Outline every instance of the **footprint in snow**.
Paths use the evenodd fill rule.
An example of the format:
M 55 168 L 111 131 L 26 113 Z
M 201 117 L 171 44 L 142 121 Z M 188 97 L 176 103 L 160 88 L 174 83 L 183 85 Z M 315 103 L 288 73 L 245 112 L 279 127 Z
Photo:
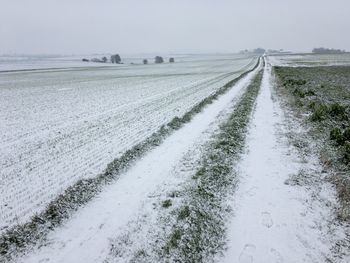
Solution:
M 271 248 L 270 252 L 273 258 L 275 263 L 283 263 L 284 261 L 282 255 L 281 256 L 280 252 L 273 248 Z
M 255 245 L 251 244 L 246 244 L 243 249 L 239 257 L 239 262 L 242 263 L 252 263 L 254 262 L 253 255 L 256 249 Z
M 270 213 L 268 212 L 262 212 L 262 225 L 263 225 L 268 228 L 272 227 L 273 225 L 273 221 Z
M 255 187 L 252 187 L 246 192 L 248 196 L 255 196 L 256 194 L 256 190 L 259 188 Z

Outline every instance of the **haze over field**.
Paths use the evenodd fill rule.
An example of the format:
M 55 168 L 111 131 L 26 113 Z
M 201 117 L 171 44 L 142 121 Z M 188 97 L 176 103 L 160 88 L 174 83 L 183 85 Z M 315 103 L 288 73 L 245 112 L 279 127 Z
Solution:
M 349 12 L 350 2 L 346 0 L 311 0 L 307 1 L 297 0 L 251 0 L 247 1 L 227 0 L 214 1 L 204 0 L 151 0 L 147 1 L 133 0 L 127 1 L 115 0 L 78 0 L 74 1 L 64 0 L 34 0 L 30 1 L 10 0 L 0 0 L 0 54 L 72 54 L 118 52 L 123 53 L 176 52 L 233 52 L 248 48 L 249 49 L 261 46 L 267 48 L 297 51 L 310 51 L 313 47 L 322 46 L 350 50 L 350 37 L 347 33 L 350 26 Z

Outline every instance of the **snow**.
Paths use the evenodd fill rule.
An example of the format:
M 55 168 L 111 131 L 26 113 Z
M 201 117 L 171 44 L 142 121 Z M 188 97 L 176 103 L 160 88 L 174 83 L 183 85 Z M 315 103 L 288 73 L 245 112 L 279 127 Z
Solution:
M 257 69 L 239 81 L 232 89 L 208 106 L 189 123 L 166 139 L 160 146 L 150 152 L 113 184 L 109 186 L 95 199 L 76 213 L 72 219 L 49 235 L 47 245 L 27 256 L 17 262 L 39 262 L 43 260 L 47 262 L 101 262 L 108 256 L 110 239 L 127 229 L 129 221 L 137 216 L 144 201 L 150 193 L 154 193 L 158 186 L 165 184 L 177 163 L 182 160 L 183 156 L 195 146 L 212 123 L 216 121 L 221 112 L 231 106 L 232 100 L 241 95 L 246 86 L 257 71 Z
M 102 171 L 109 162 L 136 143 L 141 141 L 175 116 L 180 116 L 195 104 L 244 71 L 254 65 L 256 59 L 240 57 L 229 59 L 209 57 L 200 59 L 196 58 L 174 65 L 123 67 L 116 69 L 93 69 L 0 73 L 0 131 L 2 142 L 0 156 L 1 165 L 0 198 L 0 226 L 17 222 L 19 215 L 23 221 L 41 208 L 55 196 L 78 179 L 93 176 Z M 347 262 L 348 258 L 334 258 L 333 245 L 345 238 L 346 232 L 336 220 L 334 210 L 336 204 L 335 191 L 329 183 L 325 181 L 317 157 L 312 155 L 301 158 L 286 137 L 289 129 L 301 129 L 296 123 L 291 127 L 273 91 L 273 82 L 270 63 L 266 63 L 263 80 L 247 138 L 247 149 L 238 165 L 239 182 L 231 202 L 233 214 L 228 226 L 228 244 L 224 256 L 218 256 L 217 262 Z M 224 115 L 232 110 L 233 102 L 238 100 L 257 70 L 239 81 L 232 89 L 208 106 L 189 123 L 168 137 L 164 142 L 141 159 L 115 182 L 105 187 L 99 195 L 85 206 L 80 208 L 68 221 L 48 234 L 47 240 L 15 262 L 102 262 L 106 259 L 124 262 L 139 248 L 147 247 L 147 232 L 166 226 L 151 226 L 160 211 L 153 206 L 154 202 L 159 203 L 173 187 L 186 181 L 192 175 L 202 150 L 218 126 L 225 120 Z M 133 246 L 120 259 L 109 254 L 111 246 L 128 233 L 130 238 L 124 246 Z M 318 184 L 299 185 L 291 183 L 293 177 L 300 175 L 304 178 L 319 178 Z M 142 228 L 137 234 L 134 227 Z
M 121 68 L 125 68 L 139 66 L 143 64 L 143 59 L 147 59 L 149 64 L 153 65 L 155 56 L 160 54 L 123 54 L 122 59 L 122 64 L 103 63 L 89 62 L 83 62 L 82 59 L 85 58 L 90 60 L 93 58 L 101 58 L 105 56 L 109 59 L 111 55 L 109 54 L 94 54 L 96 55 L 87 54 L 85 55 L 73 55 L 69 56 L 59 55 L 4 55 L 0 56 L 0 72 L 17 71 L 43 70 L 47 71 L 54 70 L 62 70 L 84 68 L 104 68 L 108 67 Z M 164 54 L 163 57 L 165 62 L 163 65 L 168 63 L 168 59 L 171 57 L 175 58 L 175 63 L 196 63 L 200 66 L 203 61 L 211 61 L 218 60 L 222 61 L 234 59 L 237 59 L 238 56 L 234 54 L 200 54 L 196 55 L 178 54 Z
M 22 56 L 16 55 L 18 56 L 0 56 L 0 72 L 3 71 L 31 70 L 36 69 L 58 69 L 80 67 L 101 67 L 101 65 L 106 66 L 118 66 L 110 63 L 103 64 L 99 63 L 92 63 L 82 62 L 82 58 L 85 56 L 26 56 L 22 55 Z
M 277 66 L 283 66 L 298 67 L 302 66 L 304 67 L 325 66 L 329 66 L 336 65 L 334 66 L 346 65 L 350 65 L 350 53 L 345 53 L 341 54 L 295 54 L 279 55 L 269 56 L 269 60 L 272 65 Z
M 54 198 L 79 179 L 93 177 L 102 172 L 109 163 L 136 144 L 142 141 L 176 116 L 181 116 L 196 104 L 230 81 L 255 65 L 257 58 L 233 55 L 228 57 L 214 57 L 198 59 L 194 58 L 172 64 L 139 66 L 126 66 L 118 68 L 88 68 L 0 73 L 0 136 L 1 140 L 0 161 L 1 174 L 0 187 L 0 232 L 9 226 L 27 221 L 32 215 L 40 211 Z
M 335 223 L 333 212 L 330 206 L 314 200 L 311 192 L 301 186 L 291 185 L 285 183 L 290 177 L 305 169 L 311 170 L 313 172 L 320 168 L 317 162 L 313 162 L 310 156 L 307 163 L 303 163 L 294 151 L 290 150 L 283 137 L 283 115 L 279 105 L 272 101 L 270 73 L 271 69 L 268 65 L 265 69 L 261 88 L 247 141 L 247 152 L 244 156 L 239 166 L 240 174 L 240 183 L 232 201 L 234 214 L 230 223 L 228 234 L 228 249 L 220 262 L 239 262 L 243 263 L 262 262 L 325 262 L 332 246 L 332 234 L 327 233 L 329 221 Z M 334 192 L 328 183 L 324 183 L 323 198 L 328 201 L 334 203 Z

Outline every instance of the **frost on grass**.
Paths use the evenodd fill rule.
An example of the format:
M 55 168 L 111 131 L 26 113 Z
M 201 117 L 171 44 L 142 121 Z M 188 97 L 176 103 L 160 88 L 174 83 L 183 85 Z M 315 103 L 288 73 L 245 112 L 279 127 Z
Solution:
M 324 166 L 324 169 L 332 170 L 335 174 L 332 179 L 338 190 L 338 195 L 343 205 L 339 212 L 339 217 L 344 220 L 350 220 L 350 180 L 349 176 L 350 172 L 350 89 L 348 85 L 350 81 L 350 67 L 346 66 L 333 66 L 329 67 L 299 67 L 295 68 L 279 67 L 274 68 L 280 84 L 292 99 L 291 103 L 297 110 L 297 114 L 304 117 L 305 124 L 309 131 L 309 134 L 317 144 L 319 151 L 320 159 Z M 302 144 L 300 148 L 306 148 Z
M 244 146 L 244 141 L 249 120 L 260 86 L 262 75 L 261 70 L 250 85 L 228 120 L 221 128 L 220 132 L 209 146 L 203 158 L 201 166 L 193 176 L 193 181 L 184 191 L 186 194 L 183 203 L 175 212 L 175 222 L 164 246 L 162 249 L 162 256 L 173 261 L 186 262 L 207 262 L 213 259 L 216 254 L 223 251 L 225 243 L 225 218 L 230 210 L 229 206 L 226 204 L 226 200 L 234 188 L 237 181 L 233 166 L 235 161 L 237 161 Z
M 122 236 L 112 240 L 111 254 L 107 261 L 116 262 L 127 260 L 134 262 L 207 262 L 212 260 L 214 256 L 223 251 L 225 243 L 225 219 L 231 209 L 226 203 L 226 199 L 232 192 L 236 183 L 234 164 L 239 157 L 244 145 L 244 140 L 248 123 L 261 80 L 261 71 L 249 86 L 228 117 L 202 151 L 200 160 L 195 171 L 192 171 L 184 182 L 167 191 L 167 195 L 161 195 L 154 204 L 154 209 L 158 210 L 157 216 L 151 220 L 158 226 L 142 229 L 137 228 L 141 221 L 135 221 L 132 228 Z M 134 241 L 130 248 L 123 240 Z
M 349 238 L 350 230 L 348 223 L 350 219 L 350 163 L 348 159 L 348 150 L 349 139 L 348 134 L 350 122 L 350 90 L 348 84 L 350 80 L 350 66 L 331 66 L 327 67 L 274 67 L 277 85 L 277 93 L 282 99 L 290 124 L 289 139 L 306 163 L 311 157 L 316 155 L 318 160 L 322 165 L 322 171 L 313 170 L 309 168 L 300 171 L 289 179 L 285 183 L 302 187 L 307 187 L 310 191 L 314 191 L 313 197 L 328 207 L 332 207 L 332 214 L 328 217 L 334 219 L 328 225 L 328 232 L 332 233 L 333 247 L 330 262 L 334 262 L 349 257 L 348 249 L 350 244 Z M 329 203 L 322 196 L 328 182 L 332 182 L 336 190 L 339 202 Z

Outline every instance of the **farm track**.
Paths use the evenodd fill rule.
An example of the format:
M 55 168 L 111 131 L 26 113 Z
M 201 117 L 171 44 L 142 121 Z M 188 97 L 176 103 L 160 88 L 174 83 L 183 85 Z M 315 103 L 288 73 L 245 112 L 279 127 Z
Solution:
M 194 164 L 200 167 L 201 161 L 196 161 L 196 151 L 192 151 L 172 174 L 176 178 L 150 195 L 143 205 L 137 218 L 128 223 L 128 228 L 112 239 L 111 252 L 106 262 L 238 262 L 242 263 L 263 262 L 349 262 L 349 230 L 347 225 L 340 223 L 335 212 L 338 208 L 335 189 L 325 177 L 325 172 L 310 148 L 306 156 L 301 154 L 299 146 L 292 141 L 302 135 L 298 122 L 288 116 L 284 116 L 284 109 L 280 108 L 281 98 L 277 95 L 271 75 L 271 67 L 267 65 L 255 111 L 252 118 L 247 140 L 247 151 L 242 155 L 242 159 L 235 164 L 232 181 L 219 177 L 228 172 L 223 167 L 226 159 L 221 156 L 219 164 L 214 161 L 215 169 L 211 169 L 211 161 L 206 161 L 203 169 L 193 168 Z M 230 184 L 234 192 L 231 197 L 223 195 L 222 190 Z M 230 200 L 228 206 L 220 204 L 217 200 Z M 202 152 L 212 157 L 210 148 L 205 148 Z M 198 182 L 194 184 L 180 182 L 185 180 Z M 211 185 L 216 180 L 225 183 Z M 232 213 L 229 218 L 227 214 L 231 207 Z M 225 226 L 229 223 L 228 232 Z
M 242 263 L 265 262 L 277 263 L 290 262 L 348 262 L 349 258 L 348 247 L 348 242 L 337 242 L 341 240 L 346 240 L 348 229 L 340 223 L 335 212 L 338 206 L 334 187 L 330 183 L 312 147 L 312 142 L 305 143 L 303 151 L 294 140 L 305 140 L 304 128 L 299 127 L 298 120 L 292 119 L 287 109 L 282 107 L 285 97 L 279 97 L 283 91 L 278 91 L 269 65 L 265 70 L 261 88 L 247 141 L 247 151 L 243 156 L 238 168 L 240 172 L 239 183 L 232 200 L 233 212 L 228 233 L 227 250 L 223 257 L 218 257 L 218 262 L 238 262 Z M 335 253 L 334 244 L 338 245 Z

